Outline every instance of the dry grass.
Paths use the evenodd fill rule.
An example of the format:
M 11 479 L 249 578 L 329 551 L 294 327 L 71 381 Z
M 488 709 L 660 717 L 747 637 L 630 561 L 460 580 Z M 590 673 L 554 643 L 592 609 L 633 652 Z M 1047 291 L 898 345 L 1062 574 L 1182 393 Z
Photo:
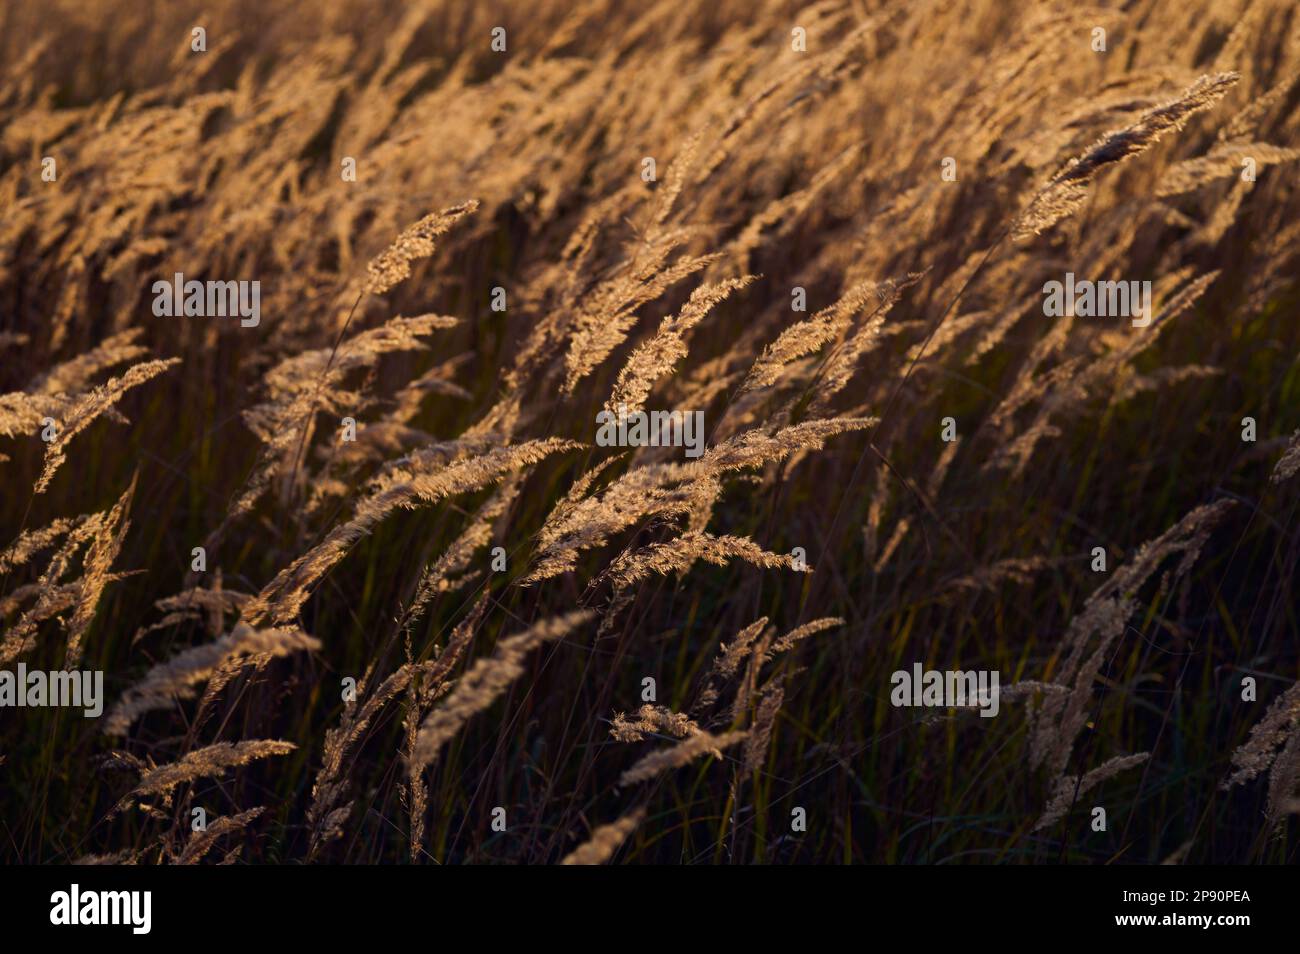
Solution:
M 918 4 L 891 1 L 534 4 L 172 2 L 145 15 L 130 1 L 20 3 L 0 12 L 0 665 L 105 670 L 105 719 L 55 708 L 0 711 L 0 856 L 9 861 L 144 862 L 1023 862 L 1294 861 L 1300 760 L 1297 708 L 1300 430 L 1296 269 L 1300 240 L 1300 19 L 1283 0 Z M 891 706 L 890 674 L 913 666 L 1001 672 L 1003 708 L 995 719 Z M 1043 315 L 1043 284 L 1069 271 L 1082 279 L 1151 281 L 1155 320 Z M 198 281 L 260 281 L 261 320 L 154 316 L 152 285 L 179 272 Z M 702 410 L 706 448 L 597 446 L 597 411 Z M 1108 831 L 1088 827 L 1094 805 L 1108 807 Z

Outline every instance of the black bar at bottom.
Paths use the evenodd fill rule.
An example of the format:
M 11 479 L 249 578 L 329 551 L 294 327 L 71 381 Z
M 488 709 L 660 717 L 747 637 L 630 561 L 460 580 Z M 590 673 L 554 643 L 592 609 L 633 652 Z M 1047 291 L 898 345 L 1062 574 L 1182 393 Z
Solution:
M 896 930 L 920 923 L 955 926 L 980 924 L 992 935 L 1041 929 L 1063 937 L 1183 937 L 1193 933 L 1230 943 L 1256 930 L 1284 931 L 1291 922 L 1295 900 L 1293 869 L 1257 867 L 1013 867 L 967 868 L 877 867 L 826 871 L 814 877 L 715 871 L 695 882 L 692 872 L 673 872 L 676 900 L 612 873 L 555 872 L 537 875 L 422 867 L 170 867 L 9 867 L 2 907 L 7 939 L 75 934 L 128 944 L 196 939 L 325 941 L 334 944 L 351 939 L 374 942 L 388 924 L 406 923 L 409 930 L 437 911 L 440 918 L 468 918 L 488 926 L 496 943 L 515 926 L 533 940 L 553 926 L 557 938 L 576 927 L 575 917 L 641 923 L 648 912 L 682 903 L 683 889 L 718 912 L 736 911 L 727 921 L 762 929 L 766 916 L 752 919 L 754 903 L 762 898 L 767 914 L 829 921 L 851 918 L 853 931 Z

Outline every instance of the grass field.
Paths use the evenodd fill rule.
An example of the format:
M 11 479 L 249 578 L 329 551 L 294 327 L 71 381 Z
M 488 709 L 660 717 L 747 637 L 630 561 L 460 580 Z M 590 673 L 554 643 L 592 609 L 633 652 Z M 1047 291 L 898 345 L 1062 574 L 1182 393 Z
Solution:
M 1126 3 L 746 2 L 252 2 L 14 1 L 0 18 L 0 670 L 103 672 L 103 714 L 55 705 L 0 709 L 0 858 L 7 862 L 258 863 L 1285 863 L 1300 849 L 1300 573 L 1300 293 L 1300 16 L 1283 0 L 1134 0 Z M 895 674 L 922 671 L 997 673 L 999 707 L 896 705 Z M 606 446 L 598 415 L 621 408 L 702 420 L 696 446 Z M 1047 307 L 1049 285 L 1135 282 L 1127 310 Z

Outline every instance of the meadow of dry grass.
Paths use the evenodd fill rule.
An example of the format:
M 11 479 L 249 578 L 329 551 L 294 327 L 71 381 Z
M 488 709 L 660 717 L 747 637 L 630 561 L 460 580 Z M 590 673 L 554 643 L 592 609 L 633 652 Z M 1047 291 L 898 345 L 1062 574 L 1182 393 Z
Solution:
M 103 671 L 103 715 L 54 706 L 0 709 L 0 857 L 8 862 L 263 863 L 988 863 L 1287 862 L 1300 849 L 1300 616 L 1297 612 L 1300 390 L 1296 271 L 1300 240 L 1300 15 L 1288 0 L 1137 0 L 1096 4 L 938 0 L 417 2 L 17 0 L 0 12 L 0 669 Z M 1152 283 L 1154 320 L 1044 314 L 1044 284 L 1065 276 Z M 892 674 L 925 669 L 998 672 L 999 713 L 892 705 Z M 598 444 L 597 413 L 618 408 L 703 412 L 703 451 Z M 261 319 L 156 315 L 154 282 L 258 281 Z

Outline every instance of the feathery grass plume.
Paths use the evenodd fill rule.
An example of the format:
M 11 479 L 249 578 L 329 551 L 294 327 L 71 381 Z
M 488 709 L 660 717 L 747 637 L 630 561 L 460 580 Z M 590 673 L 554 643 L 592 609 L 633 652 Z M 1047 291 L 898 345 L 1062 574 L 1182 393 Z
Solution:
M 1270 771 L 1267 803 L 1265 812 L 1269 831 L 1276 831 L 1285 823 L 1287 815 L 1300 810 L 1300 799 L 1295 798 L 1300 792 L 1300 732 L 1295 731 L 1293 724 L 1292 730 L 1272 764 Z
M 1250 60 L 1250 47 L 1258 33 L 1268 10 L 1267 6 L 1251 4 L 1235 12 L 1233 27 L 1215 56 L 1213 68 L 1218 69 L 1232 68 Z
M 98 525 L 83 560 L 81 577 L 77 582 L 75 606 L 73 614 L 67 625 L 67 645 L 64 668 L 74 668 L 80 663 L 84 638 L 95 616 L 100 597 L 108 583 L 122 578 L 123 574 L 109 572 L 120 551 L 130 523 L 125 517 L 130 508 L 138 479 L 138 471 L 127 489 Z
M 846 388 L 861 365 L 862 359 L 877 345 L 884 322 L 904 292 L 923 278 L 928 270 L 909 274 L 904 279 L 893 279 L 880 283 L 876 291 L 877 305 L 859 325 L 827 358 L 820 372 L 821 378 L 809 407 L 809 414 L 815 417 L 825 416 L 829 411 L 832 398 Z
M 569 336 L 570 346 L 565 358 L 566 375 L 562 391 L 567 395 L 621 344 L 636 321 L 636 311 L 644 304 L 657 298 L 673 285 L 719 260 L 720 255 L 687 256 L 668 264 L 671 253 L 687 238 L 685 230 L 673 229 L 645 242 L 637 243 L 634 255 L 625 261 L 614 277 L 587 293 L 582 300 L 582 310 L 575 316 Z
M 1155 305 L 1155 318 L 1144 334 L 1127 339 L 1123 346 L 1103 355 L 1080 375 L 1083 389 L 1100 389 L 1105 381 L 1110 380 L 1128 370 L 1133 360 L 1169 329 L 1174 319 L 1194 305 L 1221 274 L 1217 269 L 1194 277 L 1166 299 Z M 1170 276 L 1170 287 L 1176 285 L 1181 276 Z M 1200 369 L 1195 364 L 1191 369 Z M 1185 369 L 1174 369 L 1176 373 Z
M 366 483 L 365 488 L 371 492 L 381 492 L 413 481 L 417 474 L 433 472 L 456 462 L 478 457 L 506 446 L 498 434 L 478 435 L 463 434 L 450 440 L 435 442 L 419 447 L 400 457 L 384 462 L 379 469 Z
M 705 676 L 697 698 L 691 709 L 692 714 L 703 713 L 715 703 L 719 696 L 720 684 L 733 677 L 739 667 L 751 655 L 755 642 L 765 642 L 769 636 L 768 617 L 761 617 L 738 632 L 731 644 L 720 644 L 719 651 L 710 670 Z
M 1031 370 L 1041 355 L 1031 357 L 1015 387 L 994 411 L 984 426 L 1004 434 L 999 446 L 984 468 L 1008 468 L 1017 479 L 1027 466 L 1038 443 L 1045 438 L 1060 436 L 1062 430 L 1051 423 L 1052 416 L 1075 411 L 1089 398 L 1105 394 L 1110 406 L 1137 393 L 1182 378 L 1204 376 L 1208 370 L 1195 366 L 1178 369 L 1173 373 L 1142 375 L 1133 370 L 1133 362 L 1145 350 L 1151 347 L 1170 326 L 1174 318 L 1192 306 L 1221 273 L 1213 271 L 1190 280 L 1169 299 L 1156 307 L 1156 316 L 1143 334 L 1131 336 L 1119 347 L 1103 351 L 1088 364 L 1083 357 L 1066 360 L 1040 377 L 1035 377 Z M 1038 397 L 1044 398 L 1034 422 L 1019 435 L 1010 438 L 1010 417 L 1019 408 Z M 1063 330 L 1069 327 L 1069 320 L 1058 323 Z
M 1129 400 L 1138 395 L 1182 382 L 1213 377 L 1223 374 L 1222 369 L 1201 365 L 1184 365 L 1178 367 L 1158 369 L 1146 375 L 1135 373 L 1131 366 L 1125 366 L 1119 374 L 1114 393 L 1111 400 L 1116 404 Z
M 1300 429 L 1297 429 L 1292 435 L 1283 456 L 1279 459 L 1270 476 L 1270 482 L 1276 484 L 1288 480 L 1300 471 Z
M 22 434 L 33 434 L 38 432 L 45 417 L 52 417 L 63 412 L 63 403 L 57 399 L 46 396 L 28 394 L 24 392 L 13 392 L 0 395 L 0 436 L 13 437 Z
M 1157 185 L 1155 194 L 1158 198 L 1190 192 L 1205 184 L 1241 174 L 1243 158 L 1250 157 L 1259 168 L 1300 158 L 1300 149 L 1286 148 L 1262 142 L 1229 141 L 1216 143 L 1206 155 L 1181 162 L 1167 169 Z
M 572 851 L 561 860 L 560 865 L 599 865 L 609 860 L 627 838 L 641 823 L 645 816 L 645 808 L 638 808 L 620 817 L 615 822 L 595 828 L 587 841 Z
M 0 643 L 0 664 L 8 663 L 32 649 L 39 624 L 77 605 L 84 591 L 81 580 L 62 582 L 80 551 L 103 533 L 111 512 L 102 512 L 78 518 L 64 533 L 65 540 L 52 555 L 35 583 L 21 586 L 0 602 L 0 617 L 13 612 L 33 595 L 37 599 L 8 629 Z M 100 582 L 107 582 L 118 577 L 114 576 Z
M 465 653 L 488 604 L 485 593 L 453 630 L 445 649 L 433 660 L 418 663 L 409 661 L 388 677 L 372 692 L 366 692 L 370 679 L 369 670 L 357 683 L 357 698 L 365 697 L 365 703 L 347 702 L 339 726 L 326 731 L 321 766 L 312 786 L 312 800 L 307 812 L 308 825 L 311 830 L 309 857 L 314 858 L 323 847 L 339 835 L 352 807 L 352 802 L 337 807 L 348 785 L 347 761 L 378 711 L 399 693 L 419 683 L 421 697 L 434 698 L 446 689 L 443 681 Z
M 766 656 L 769 660 L 780 654 L 787 652 L 804 639 L 817 633 L 846 624 L 846 620 L 839 617 L 823 617 L 800 625 L 783 635 L 773 643 Z
M 113 407 L 126 392 L 150 380 L 180 362 L 179 358 L 144 362 L 133 366 L 120 377 L 115 377 L 79 398 L 67 409 L 64 419 L 53 440 L 47 444 L 43 470 L 33 490 L 37 494 L 44 493 L 55 473 L 64 461 L 66 448 L 71 439 L 87 427 L 97 418 Z
M 25 584 L 19 586 L 3 599 L 0 599 L 0 617 L 7 616 L 14 611 L 31 597 L 47 592 L 49 587 L 43 586 L 36 582 L 36 584 Z M 0 640 L 0 646 L 4 646 L 4 642 Z M 0 655 L 3 655 L 3 650 L 0 650 Z
M 778 113 L 789 108 L 790 102 L 783 103 L 775 94 L 782 89 L 804 81 L 824 66 L 821 58 L 805 58 L 794 67 L 780 70 L 776 78 L 770 80 L 736 107 L 720 124 L 716 144 L 711 154 L 706 155 L 699 178 L 707 178 L 724 162 L 739 143 L 741 133 L 760 125 L 764 119 L 776 122 Z M 851 36 L 840 44 L 845 49 L 859 40 L 856 36 Z
M 154 601 L 154 608 L 166 615 L 157 622 L 137 630 L 131 641 L 133 646 L 150 633 L 200 620 L 206 616 L 208 632 L 215 638 L 221 636 L 225 628 L 224 623 L 226 615 L 237 615 L 245 603 L 252 598 L 251 594 L 225 588 L 221 585 L 222 577 L 218 567 L 213 588 L 193 587 L 172 596 Z
M 696 163 L 703 132 L 702 128 L 688 136 L 678 153 L 673 159 L 665 177 L 662 187 L 657 189 L 654 198 L 654 208 L 650 220 L 651 231 L 661 228 L 669 217 L 676 202 L 686 185 L 688 177 Z
M 417 742 L 421 718 L 433 702 L 452 688 L 445 678 L 466 653 L 470 642 L 488 607 L 489 594 L 484 592 L 466 615 L 455 627 L 444 650 L 437 653 L 435 666 L 429 672 L 411 680 L 407 688 L 407 710 L 404 717 L 402 760 L 406 767 L 406 779 L 401 792 L 410 818 L 409 851 L 412 862 L 418 861 L 423 851 L 425 816 L 428 806 L 428 788 L 422 767 L 417 767 L 413 757 Z M 412 656 L 407 633 L 407 660 Z
M 378 295 L 383 294 L 411 275 L 411 261 L 431 256 L 435 250 L 433 239 L 446 232 L 458 221 L 476 211 L 480 201 L 472 199 L 427 215 L 401 233 L 395 241 L 368 264 L 366 281 L 363 286 L 363 293 Z
M 0 394 L 0 435 L 9 437 L 36 432 L 46 416 L 64 420 L 69 415 L 69 410 L 82 398 L 93 377 L 109 367 L 132 361 L 148 352 L 133 342 L 143 333 L 143 329 L 134 329 L 108 338 L 100 345 L 75 358 L 57 365 L 48 372 L 35 378 L 24 391 Z M 104 415 L 120 423 L 126 421 L 113 407 L 103 410 Z
M 212 642 L 185 650 L 150 669 L 143 679 L 127 690 L 109 713 L 103 730 L 110 735 L 124 735 L 134 721 L 147 712 L 170 707 L 177 700 L 193 698 L 197 686 L 208 679 L 218 668 L 241 657 L 267 654 L 278 657 L 301 651 L 319 650 L 321 644 L 318 640 L 296 629 L 278 629 L 256 630 L 244 624 L 238 624 L 232 632 Z
M 748 275 L 741 278 L 729 279 L 715 285 L 702 285 L 693 292 L 687 302 L 676 315 L 664 318 L 654 336 L 636 347 L 621 370 L 605 408 L 612 413 L 623 403 L 631 414 L 641 409 L 655 381 L 671 372 L 678 362 L 688 354 L 685 334 L 699 323 L 715 305 L 726 299 L 731 293 L 752 283 L 758 276 Z
M 243 831 L 252 822 L 265 812 L 265 806 L 260 806 L 234 815 L 224 816 L 209 821 L 205 829 L 194 833 L 187 841 L 182 851 L 174 860 L 175 864 L 186 865 L 198 864 L 220 838 L 226 835 Z
M 666 467 L 656 465 L 631 470 L 612 482 L 598 495 L 575 501 L 576 494 L 568 495 L 553 507 L 537 536 L 538 545 L 529 569 L 520 582 L 524 584 L 533 584 L 576 568 L 579 553 L 606 545 L 613 535 L 627 529 L 646 517 L 679 517 L 689 514 L 700 498 L 702 481 L 682 480 Z
M 949 590 L 994 590 L 1004 582 L 1009 581 L 1019 584 L 1027 584 L 1031 582 L 1034 574 L 1040 570 L 1065 563 L 1064 559 L 1053 560 L 1045 557 L 1033 557 L 1029 558 L 1010 558 L 994 562 L 951 580 L 943 585 Z
M 898 286 L 892 282 L 862 281 L 852 287 L 835 302 L 807 319 L 790 326 L 768 345 L 754 362 L 742 387 L 742 392 L 768 387 L 776 382 L 790 363 L 816 351 L 845 332 L 858 312 L 869 305 L 875 306 L 866 325 L 867 333 L 860 343 L 864 348 L 878 329 L 877 316 L 883 321 L 884 314 L 897 298 Z
M 718 655 L 709 675 L 728 678 L 736 672 L 740 664 L 750 655 L 752 646 L 767 631 L 768 617 L 762 617 L 741 630 L 730 645 L 720 643 Z
M 40 623 L 44 622 L 71 608 L 76 604 L 80 590 L 79 583 L 53 585 L 46 583 L 39 583 L 20 588 L 11 597 L 0 603 L 0 609 L 6 613 L 11 612 L 29 596 L 36 595 L 37 599 L 5 633 L 0 643 L 0 665 L 6 665 L 34 649 L 36 645 L 35 637 Z
M 609 595 L 605 604 L 593 643 L 598 644 L 613 634 L 615 625 L 620 615 L 636 600 L 637 591 L 614 587 Z
M 523 660 L 534 649 L 542 644 L 562 638 L 595 615 L 589 611 L 576 611 L 541 621 L 523 632 L 500 640 L 491 657 L 478 660 L 461 678 L 451 692 L 425 720 L 420 729 L 412 755 L 412 765 L 418 767 L 428 766 L 437 758 L 442 748 L 472 716 L 487 709 L 524 671 Z
M 1107 651 L 1126 630 L 1128 620 L 1136 608 L 1136 592 L 1168 557 L 1181 557 L 1168 581 L 1181 579 L 1197 560 L 1212 530 L 1234 504 L 1231 500 L 1222 500 L 1195 508 L 1157 538 L 1147 542 L 1088 598 L 1081 612 L 1071 620 L 1062 644 L 1066 655 L 1055 676 L 1056 682 L 1073 686 L 1067 697 L 1048 696 L 1032 720 L 1030 743 L 1030 765 L 1047 765 L 1053 775 L 1062 776 L 1077 739 L 1088 719 L 1094 684 L 1105 662 Z
M 364 704 L 347 703 L 338 727 L 325 731 L 325 750 L 321 757 L 321 767 L 312 783 L 312 802 L 307 811 L 307 823 L 312 833 L 307 852 L 308 860 L 315 859 L 320 850 L 343 833 L 343 824 L 352 811 L 352 801 L 338 805 L 347 789 L 346 761 L 377 712 L 403 690 L 411 691 L 411 686 L 434 671 L 438 664 L 434 662 L 404 664 L 367 697 Z M 357 695 L 364 695 L 369 677 L 369 671 L 357 682 Z
M 395 406 L 388 416 L 387 421 L 403 424 L 410 422 L 420 411 L 424 398 L 432 393 L 465 401 L 473 400 L 472 393 L 450 380 L 456 369 L 470 361 L 475 356 L 471 351 L 454 357 L 435 366 L 415 380 L 397 391 L 393 398 Z
M 148 349 L 137 344 L 145 329 L 135 328 L 108 337 L 101 344 L 70 360 L 62 363 L 37 378 L 28 389 L 30 393 L 53 396 L 78 394 L 88 388 L 92 379 L 100 372 L 116 365 L 132 362 L 148 353 Z
M 409 856 L 412 863 L 419 862 L 423 848 L 425 825 L 425 816 L 428 809 L 428 789 L 422 771 L 411 769 L 411 754 L 414 750 L 422 713 L 433 700 L 434 690 L 421 680 L 413 679 L 407 684 L 406 705 L 402 726 L 403 738 L 402 762 L 407 766 L 406 780 L 401 784 L 399 795 L 410 820 L 408 836 Z M 409 664 L 413 662 L 408 635 L 406 648 Z
M 1281 750 L 1288 746 L 1291 740 L 1299 734 L 1296 730 L 1300 722 L 1300 682 L 1293 684 L 1271 705 L 1263 718 L 1251 728 L 1249 739 L 1234 751 L 1231 758 L 1234 771 L 1218 788 L 1225 791 L 1254 778 L 1274 765 Z
M 1166 134 L 1178 131 L 1195 113 L 1207 109 L 1224 96 L 1239 81 L 1239 74 L 1232 72 L 1203 75 L 1179 96 L 1146 112 L 1132 125 L 1105 135 L 1083 154 L 1074 159 L 1032 198 L 1015 223 L 1013 230 L 1016 238 L 1025 238 L 1039 233 L 1078 210 L 1086 199 L 1088 185 L 1099 172 L 1146 150 Z
M 477 511 L 471 523 L 439 557 L 423 569 L 411 604 L 402 615 L 402 626 L 408 633 L 436 596 L 456 591 L 478 574 L 458 575 L 467 569 L 475 553 L 491 540 L 500 520 L 506 513 L 519 494 L 521 481 L 517 474 L 506 478 L 500 487 Z
M 633 185 L 626 183 L 611 194 L 594 202 L 566 241 L 557 260 L 548 262 L 537 277 L 540 300 L 555 303 L 541 319 L 533 324 L 502 379 L 507 396 L 487 417 L 488 426 L 498 428 L 500 420 L 508 419 L 516 408 L 521 389 L 535 377 L 550 379 L 559 374 L 554 359 L 572 328 L 592 304 L 592 297 L 600 300 L 600 307 L 615 311 L 614 298 L 620 287 L 617 277 L 602 280 L 597 277 L 607 273 L 597 249 L 597 237 L 601 231 L 609 228 L 636 203 Z
M 831 183 L 861 160 L 862 147 L 853 143 L 816 173 L 807 187 L 796 192 L 776 198 L 748 221 L 739 235 L 729 243 L 726 251 L 729 259 L 743 262 L 757 249 L 780 238 L 799 222 L 799 217 L 807 213 L 813 203 Z
M 136 865 L 139 853 L 131 848 L 122 851 L 105 854 L 91 854 L 80 856 L 71 863 L 80 866 L 119 865 Z
M 212 534 L 208 545 L 215 545 L 229 521 L 250 511 L 278 475 L 284 481 L 281 495 L 285 500 L 293 492 L 302 458 L 314 432 L 317 412 L 339 415 L 357 411 L 364 406 L 363 394 L 342 389 L 345 378 L 356 370 L 374 368 L 383 356 L 397 352 L 426 350 L 421 337 L 459 325 L 457 318 L 433 314 L 408 317 L 396 316 L 378 327 L 358 333 L 335 347 L 306 351 L 282 361 L 264 376 L 270 399 L 243 411 L 244 422 L 262 442 L 257 464 L 223 524 Z
M 749 734 L 743 730 L 726 732 L 716 735 L 703 731 L 670 748 L 658 750 L 643 757 L 621 775 L 618 784 L 623 787 L 653 778 L 669 770 L 686 765 L 705 754 L 721 758 L 721 750 L 743 741 Z
M 430 434 L 418 429 L 395 423 L 386 416 L 380 419 L 367 421 L 353 433 L 354 440 L 318 444 L 311 452 L 318 466 L 315 472 L 304 474 L 307 495 L 300 518 L 304 523 L 326 512 L 328 505 L 344 503 L 352 494 L 365 468 L 433 440 Z
M 967 367 L 973 367 L 979 364 L 981 360 L 1003 342 L 1016 324 L 1024 317 L 1031 314 L 1041 306 L 1036 300 L 1028 298 L 1021 304 L 1012 304 L 1001 311 L 991 322 L 981 336 L 970 349 L 969 353 L 963 363 Z
M 764 428 L 753 429 L 708 448 L 700 458 L 681 466 L 681 473 L 687 477 L 713 476 L 758 466 L 783 459 L 800 451 L 822 449 L 827 438 L 852 431 L 873 427 L 879 420 L 874 417 L 837 417 L 802 421 L 796 424 L 783 427 L 773 433 Z
M 767 756 L 771 736 L 777 714 L 784 700 L 784 689 L 779 685 L 774 685 L 761 693 L 761 698 L 744 748 L 742 774 L 748 775 L 761 770 L 763 763 Z
M 928 340 L 924 339 L 908 349 L 906 356 L 908 362 L 919 361 L 928 354 L 930 361 L 938 360 L 944 353 L 944 349 L 961 338 L 970 330 L 985 328 L 993 318 L 994 313 L 989 310 L 978 310 L 966 311 L 947 319 L 937 326 Z M 993 284 L 995 280 L 991 276 L 988 281 Z M 948 283 L 944 284 L 945 291 Z
M 755 566 L 771 569 L 782 567 L 796 569 L 794 558 L 786 554 L 777 554 L 764 550 L 748 538 L 727 535 L 716 536 L 703 531 L 690 531 L 670 541 L 652 544 L 639 550 L 620 555 L 609 566 L 605 572 L 616 586 L 625 587 L 657 574 L 686 573 L 698 559 L 717 566 L 724 566 L 737 557 Z M 813 572 L 809 566 L 799 572 Z
M 552 508 L 546 520 L 547 526 L 552 526 L 571 516 L 575 510 L 586 497 L 591 488 L 604 472 L 614 464 L 626 458 L 628 452 L 623 452 L 614 455 L 590 467 L 576 478 L 570 486 Z M 545 526 L 541 533 L 544 539 L 552 539 Z
M 323 541 L 282 570 L 244 609 L 244 619 L 257 626 L 267 618 L 281 624 L 294 618 L 317 582 L 384 519 L 399 509 L 413 509 L 435 503 L 448 496 L 480 489 L 499 480 L 510 472 L 532 466 L 551 454 L 582 446 L 577 443 L 556 438 L 548 438 L 495 449 L 483 455 L 462 460 L 424 472 L 411 472 L 403 482 L 379 490 L 357 502 L 353 518 L 332 529 Z
M 1232 141 L 1259 133 L 1270 112 L 1286 100 L 1296 83 L 1300 78 L 1300 72 L 1292 68 L 1285 73 L 1281 81 L 1276 83 L 1265 93 L 1254 98 L 1241 110 L 1219 134 L 1220 141 Z
M 297 749 L 297 745 L 281 740 L 263 740 L 243 740 L 236 743 L 220 742 L 186 753 L 180 760 L 150 769 L 142 777 L 136 787 L 118 802 L 111 814 L 119 813 L 140 798 L 161 795 L 166 796 L 179 785 L 199 778 L 219 776 L 229 769 L 247 764 L 255 760 L 287 754 Z
M 342 833 L 342 826 L 351 812 L 352 802 L 337 808 L 341 795 L 346 791 L 348 782 L 344 771 L 346 759 L 380 708 L 406 688 L 419 672 L 432 671 L 433 663 L 413 664 L 407 663 L 390 675 L 374 691 L 367 694 L 369 673 L 364 674 L 357 682 L 357 698 L 365 697 L 365 703 L 346 702 L 343 716 L 338 727 L 326 730 L 322 758 L 322 765 L 313 783 L 311 803 L 307 811 L 307 821 L 311 834 L 308 857 L 313 859 L 323 847 Z
M 205 724 L 214 711 L 216 701 L 230 684 L 241 676 L 250 681 L 267 666 L 276 655 L 265 651 L 230 657 L 220 661 L 207 677 L 207 684 L 196 708 L 192 724 L 195 730 Z
M 754 644 L 746 663 L 745 670 L 737 686 L 736 694 L 733 699 L 730 714 L 732 724 L 738 724 L 744 721 L 757 688 L 759 671 L 768 657 L 775 629 L 767 626 Z
M 77 518 L 57 518 L 45 527 L 34 530 L 23 530 L 14 543 L 0 553 L 0 574 L 7 574 L 17 567 L 25 565 L 35 554 L 51 546 L 86 519 L 86 517 Z
M 700 731 L 700 727 L 685 714 L 674 712 L 666 707 L 646 703 L 636 712 L 634 720 L 629 720 L 625 714 L 621 712 L 615 714 L 611 724 L 610 735 L 617 741 L 628 743 L 642 741 L 646 733 L 660 733 L 683 739 Z
M 1061 819 L 1069 810 L 1076 800 L 1097 785 L 1127 769 L 1146 762 L 1150 756 L 1149 751 L 1127 756 L 1114 757 L 1081 777 L 1063 777 L 1056 780 L 1053 792 L 1042 814 L 1030 831 L 1037 832 Z
M 1226 199 L 1214 208 L 1209 218 L 1184 240 L 1190 246 L 1217 247 L 1222 239 L 1237 221 L 1249 195 L 1255 188 L 1255 183 L 1249 180 L 1241 179 L 1234 181 Z

